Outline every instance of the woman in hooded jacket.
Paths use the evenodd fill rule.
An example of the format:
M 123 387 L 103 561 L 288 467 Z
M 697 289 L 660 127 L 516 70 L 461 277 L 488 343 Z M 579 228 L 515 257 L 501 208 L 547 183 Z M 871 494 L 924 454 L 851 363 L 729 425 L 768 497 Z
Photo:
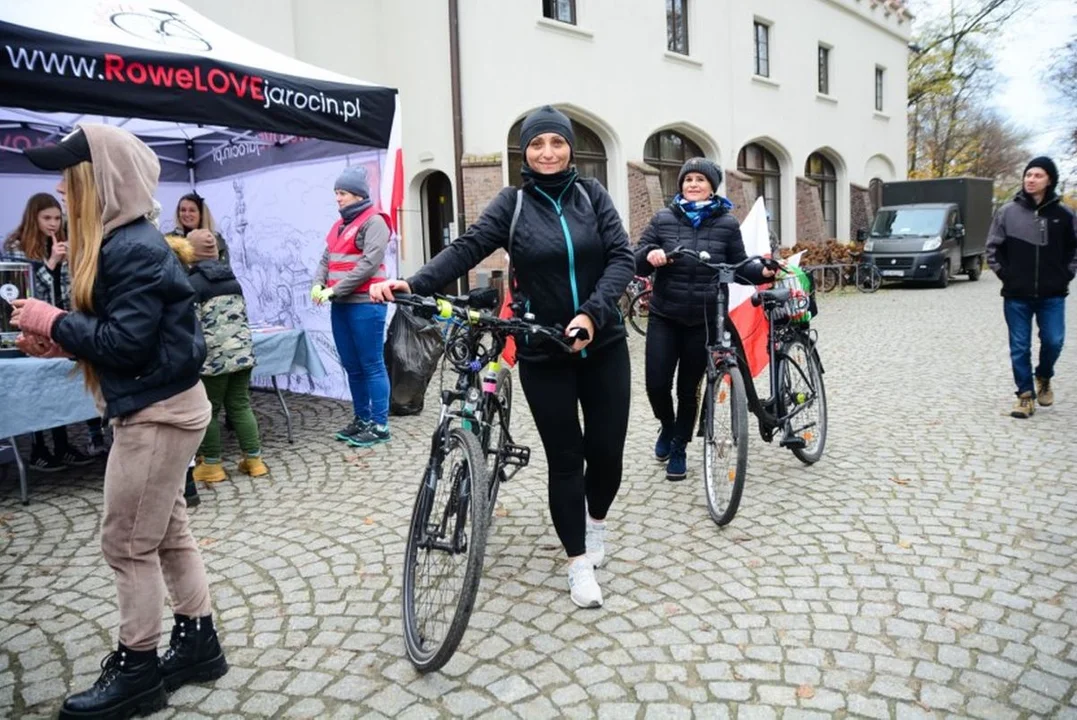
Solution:
M 120 623 L 118 648 L 104 658 L 100 678 L 87 690 L 69 696 L 59 718 L 108 718 L 150 713 L 166 705 L 166 693 L 188 682 L 220 678 L 228 668 L 214 629 L 206 571 L 189 526 L 183 494 L 186 469 L 210 420 L 210 406 L 198 374 L 207 354 L 195 313 L 195 296 L 183 267 L 148 218 L 161 167 L 150 149 L 126 130 L 111 126 L 85 124 L 55 145 L 26 151 L 27 158 L 41 169 L 64 172 L 57 191 L 67 198 L 73 307 L 69 313 L 36 299 L 16 300 L 12 319 L 22 332 L 16 344 L 29 355 L 43 357 L 73 356 L 113 427 L 114 439 L 106 467 L 101 543 L 104 556 L 116 575 Z M 157 652 L 165 585 L 171 597 L 175 621 L 168 649 L 159 660 Z
M 597 180 L 580 178 L 571 163 L 574 135 L 569 118 L 547 105 L 531 113 L 521 125 L 521 151 L 524 157 L 522 186 L 504 188 L 469 229 L 408 280 L 390 280 L 372 285 L 369 296 L 380 301 L 391 301 L 393 290 L 427 295 L 457 279 L 497 249 L 508 249 L 515 278 L 514 297 L 541 325 L 564 325 L 566 337 L 577 337 L 569 354 L 559 348 L 521 343 L 517 347 L 520 381 L 544 447 L 548 465 L 549 504 L 553 523 L 569 559 L 568 580 L 571 600 L 581 608 L 599 607 L 604 600 L 593 569 L 605 561 L 606 515 L 620 487 L 629 411 L 630 367 L 625 328 L 617 303 L 633 274 L 633 260 L 624 226 L 608 193 Z M 578 330 L 587 330 L 587 339 L 578 338 Z

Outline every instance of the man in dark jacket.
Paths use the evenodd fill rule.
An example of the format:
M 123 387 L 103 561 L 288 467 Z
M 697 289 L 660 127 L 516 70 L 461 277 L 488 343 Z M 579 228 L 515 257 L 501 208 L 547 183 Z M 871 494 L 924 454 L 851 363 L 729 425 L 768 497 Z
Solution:
M 1004 312 L 1009 332 L 1010 353 L 1017 397 L 1011 416 L 1026 419 L 1034 413 L 1036 401 L 1043 407 L 1053 404 L 1052 378 L 1055 364 L 1063 347 L 1065 328 L 1065 301 L 1069 284 L 1077 273 L 1077 219 L 1073 211 L 1062 205 L 1055 191 L 1058 180 L 1058 169 L 1049 157 L 1036 157 L 1025 168 L 1022 190 L 996 213 L 987 242 L 987 262 L 1003 283 Z M 1031 341 L 1033 316 L 1037 322 L 1041 341 L 1039 363 L 1034 373 L 1031 364 Z

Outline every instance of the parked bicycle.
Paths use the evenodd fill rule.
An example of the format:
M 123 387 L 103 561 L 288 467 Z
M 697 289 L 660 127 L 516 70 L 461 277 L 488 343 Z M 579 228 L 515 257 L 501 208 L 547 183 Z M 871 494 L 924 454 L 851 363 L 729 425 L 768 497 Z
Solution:
M 586 329 L 566 337 L 562 328 L 537 325 L 532 316 L 504 319 L 491 314 L 498 306 L 496 294 L 475 290 L 468 296 L 422 296 L 396 293 L 394 302 L 411 307 L 418 316 L 451 320 L 443 362 L 458 373 L 454 387 L 447 390 L 442 382 L 440 415 L 430 442 L 429 458 L 415 500 L 405 552 L 403 586 L 403 621 L 406 652 L 414 667 L 423 673 L 439 669 L 451 658 L 463 636 L 473 609 L 482 572 L 487 535 L 500 485 L 529 463 L 530 448 L 514 443 L 511 435 L 512 375 L 499 364 L 507 336 L 552 342 L 567 350 L 576 339 L 587 339 Z
M 756 256 L 735 264 L 711 263 L 709 253 L 679 248 L 667 255 L 672 260 L 689 259 L 714 272 L 717 297 L 716 318 L 705 318 L 708 329 L 716 330 L 713 338 L 708 334 L 708 357 L 701 432 L 704 439 L 704 483 L 709 514 L 720 527 L 732 521 L 739 507 L 745 481 L 748 453 L 748 409 L 757 417 L 761 436 L 768 444 L 780 432 L 780 446 L 788 448 L 805 464 L 813 464 L 821 458 L 826 444 L 827 416 L 822 364 L 816 347 L 817 336 L 805 321 L 810 304 L 810 294 L 794 287 L 795 282 L 779 281 L 779 287 L 755 292 L 751 301 L 754 306 L 762 306 L 768 320 L 769 398 L 760 399 L 740 348 L 735 347 L 728 327 L 729 285 L 735 282 L 739 271 L 749 263 L 760 262 L 771 268 L 782 268 L 776 261 Z
M 622 315 L 636 332 L 642 335 L 646 335 L 650 301 L 652 294 L 653 282 L 651 277 L 638 275 L 633 277 L 620 299 L 619 304 Z
M 850 264 L 837 264 L 813 266 L 805 269 L 812 277 L 816 288 L 826 293 L 848 285 L 854 285 L 860 292 L 871 293 L 879 289 L 882 283 L 882 276 L 877 266 L 869 261 L 861 261 Z

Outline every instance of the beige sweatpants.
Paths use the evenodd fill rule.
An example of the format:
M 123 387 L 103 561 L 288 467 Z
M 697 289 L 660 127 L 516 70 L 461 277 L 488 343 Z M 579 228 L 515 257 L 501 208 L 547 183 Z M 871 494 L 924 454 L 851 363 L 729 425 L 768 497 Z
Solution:
M 201 441 L 210 417 L 210 404 L 200 381 L 190 389 L 112 422 L 114 439 L 107 463 L 104 488 L 105 503 L 101 544 L 106 561 L 115 572 L 120 616 L 119 641 L 136 652 L 156 648 L 161 634 L 161 618 L 166 584 L 175 613 L 198 617 L 211 613 L 208 583 L 202 559 L 189 527 L 184 492 L 187 468 Z

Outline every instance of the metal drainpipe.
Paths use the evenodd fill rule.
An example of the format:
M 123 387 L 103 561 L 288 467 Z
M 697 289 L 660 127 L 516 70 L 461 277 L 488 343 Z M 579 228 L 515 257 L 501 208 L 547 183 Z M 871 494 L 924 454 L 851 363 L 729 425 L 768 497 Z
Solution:
M 450 64 L 453 128 L 456 196 L 456 228 L 460 233 L 466 226 L 464 187 L 464 179 L 462 163 L 463 153 L 462 105 L 461 94 L 459 18 L 459 0 L 448 0 L 449 26 Z M 460 279 L 460 292 L 466 292 L 469 286 L 468 275 L 466 274 Z

